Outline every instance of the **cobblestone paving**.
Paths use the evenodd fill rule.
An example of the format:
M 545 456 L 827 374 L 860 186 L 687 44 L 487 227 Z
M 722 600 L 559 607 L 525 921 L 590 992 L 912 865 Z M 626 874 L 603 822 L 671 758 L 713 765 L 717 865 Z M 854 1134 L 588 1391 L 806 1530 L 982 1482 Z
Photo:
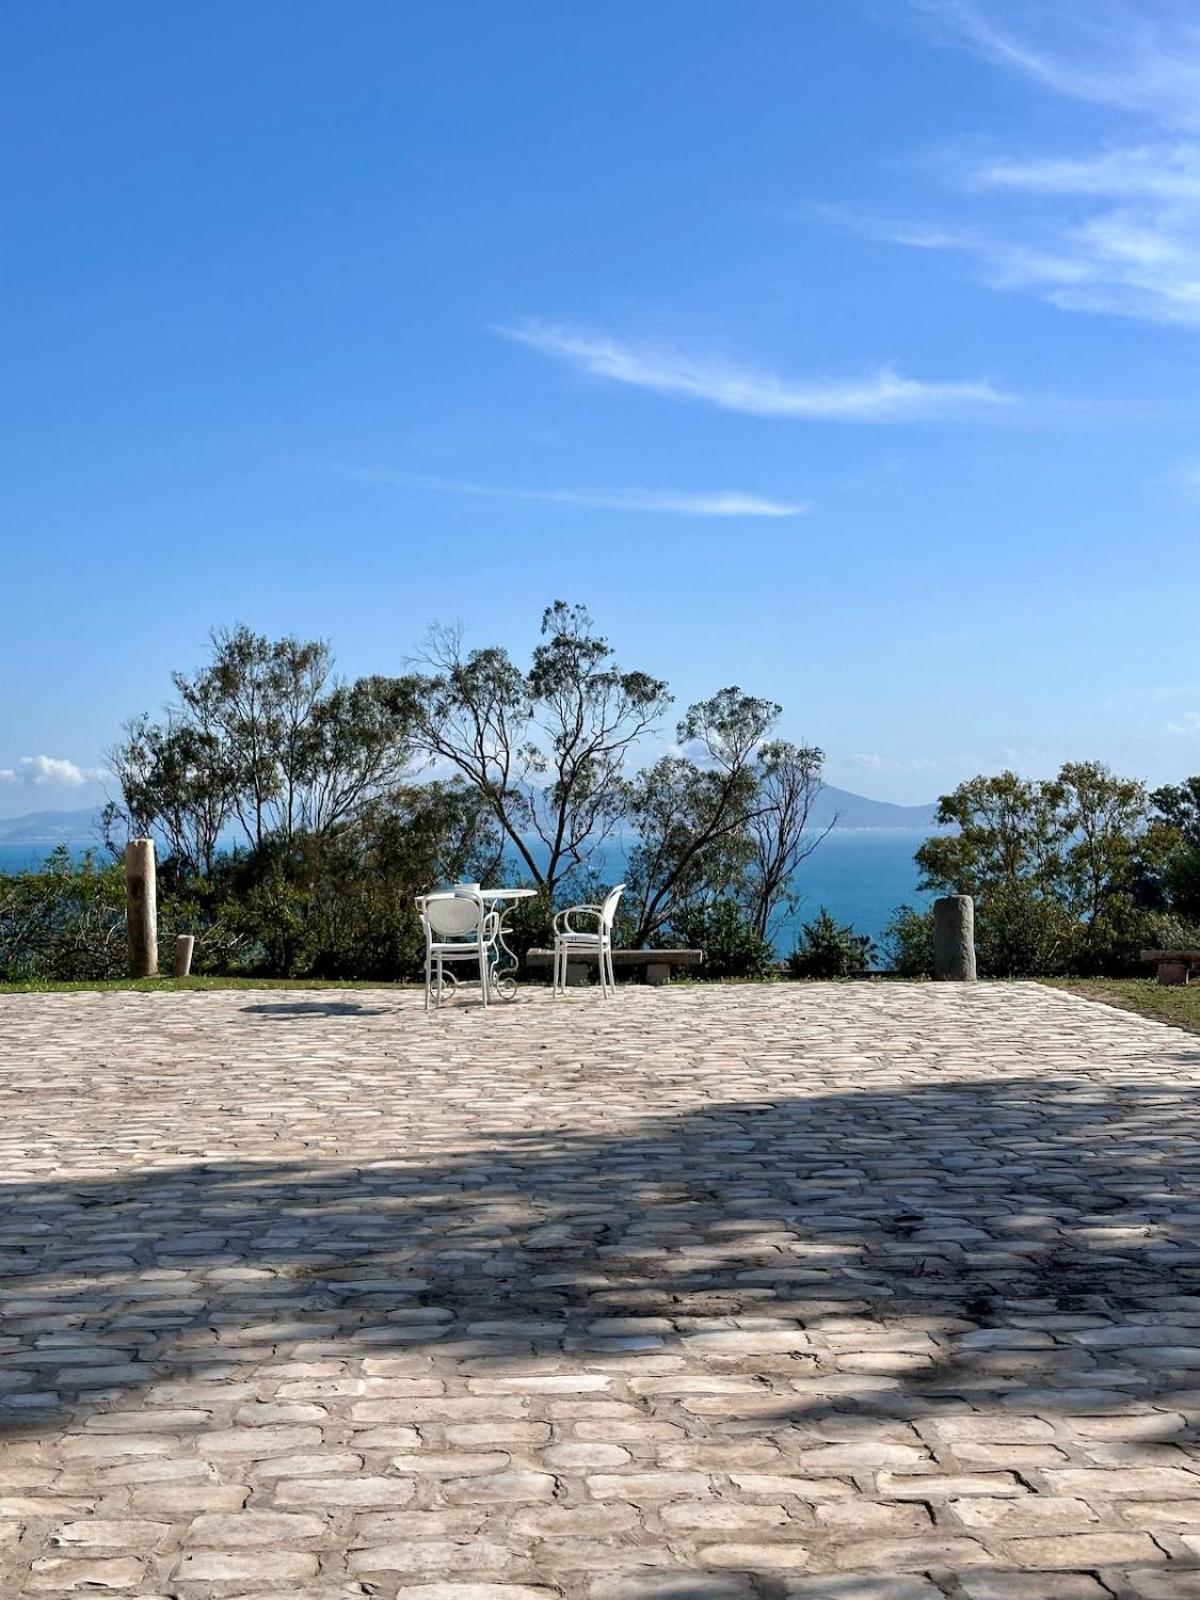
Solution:
M 823 986 L 628 989 L 609 1005 L 581 990 L 556 1003 L 542 990 L 486 1014 L 465 999 L 428 1018 L 411 992 L 35 995 L 0 999 L 0 1596 L 460 1600 L 1165 1600 L 1200 1595 L 1200 1154 L 1196 1098 L 1200 1039 L 1036 986 Z

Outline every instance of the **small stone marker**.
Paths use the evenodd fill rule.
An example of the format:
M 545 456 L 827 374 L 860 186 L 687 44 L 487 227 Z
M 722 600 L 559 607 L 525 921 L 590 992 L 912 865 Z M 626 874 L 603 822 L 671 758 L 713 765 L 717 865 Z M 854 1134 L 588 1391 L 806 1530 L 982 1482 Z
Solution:
M 946 981 L 976 981 L 977 973 L 974 940 L 974 908 L 971 896 L 957 895 L 936 898 L 933 909 L 934 953 L 934 974 L 936 979 Z
M 146 838 L 131 840 L 125 847 L 125 862 L 127 934 L 130 974 L 134 978 L 156 976 L 158 971 L 156 872 L 154 840 Z
M 195 937 L 191 935 L 177 935 L 175 943 L 174 971 L 175 977 L 185 977 L 189 975 L 194 951 Z

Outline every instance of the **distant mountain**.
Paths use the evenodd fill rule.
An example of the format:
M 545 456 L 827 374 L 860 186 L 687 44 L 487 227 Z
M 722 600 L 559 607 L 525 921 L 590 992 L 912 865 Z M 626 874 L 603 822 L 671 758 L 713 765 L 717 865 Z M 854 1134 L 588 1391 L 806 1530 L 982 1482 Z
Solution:
M 838 829 L 898 829 L 931 831 L 936 828 L 937 803 L 933 802 L 922 805 L 902 805 L 871 799 L 827 784 L 816 799 L 810 819 L 812 827 L 826 827 L 836 816 Z
M 815 828 L 825 828 L 836 816 L 838 829 L 894 829 L 932 831 L 936 826 L 936 803 L 907 806 L 871 799 L 828 784 L 822 790 L 813 808 L 810 823 Z M 86 808 L 78 810 L 48 810 L 0 820 L 0 844 L 95 845 L 99 840 L 99 808 Z
M 99 808 L 87 808 L 78 810 L 48 810 L 0 820 L 0 844 L 95 845 L 99 839 Z

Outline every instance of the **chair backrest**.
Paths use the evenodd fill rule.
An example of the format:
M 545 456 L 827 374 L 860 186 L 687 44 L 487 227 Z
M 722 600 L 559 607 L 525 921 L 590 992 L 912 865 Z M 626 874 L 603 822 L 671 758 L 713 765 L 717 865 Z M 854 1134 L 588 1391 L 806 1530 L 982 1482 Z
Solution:
M 623 883 L 614 887 L 605 898 L 601 910 L 601 927 L 605 933 L 611 933 L 617 909 L 625 887 Z
M 440 937 L 462 936 L 479 930 L 484 917 L 483 902 L 477 896 L 455 893 L 445 893 L 425 896 L 420 903 L 422 915 L 432 933 Z

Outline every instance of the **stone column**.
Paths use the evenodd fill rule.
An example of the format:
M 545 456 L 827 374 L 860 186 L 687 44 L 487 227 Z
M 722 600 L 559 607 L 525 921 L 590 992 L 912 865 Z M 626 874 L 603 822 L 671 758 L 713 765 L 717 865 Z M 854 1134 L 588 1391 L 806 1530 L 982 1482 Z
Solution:
M 974 936 L 974 911 L 972 897 L 964 895 L 936 898 L 933 909 L 934 947 L 934 974 L 936 979 L 950 981 L 976 981 L 977 975 Z
M 130 972 L 132 978 L 156 976 L 158 971 L 157 934 L 157 909 L 155 848 L 153 838 L 133 839 L 126 845 L 125 862 L 127 932 Z
M 175 977 L 185 977 L 189 975 L 194 951 L 195 937 L 191 935 L 178 935 L 175 942 L 174 973 Z

